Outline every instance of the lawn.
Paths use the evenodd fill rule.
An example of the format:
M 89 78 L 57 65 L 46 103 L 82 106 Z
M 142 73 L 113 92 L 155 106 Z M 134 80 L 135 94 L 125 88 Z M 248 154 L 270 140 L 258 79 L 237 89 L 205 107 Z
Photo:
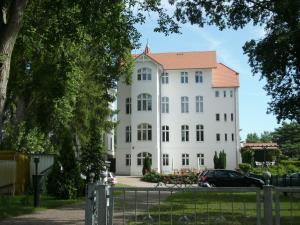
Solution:
M 126 202 L 123 201 L 123 197 L 117 198 L 115 203 L 116 211 L 122 212 L 124 210 L 126 213 L 125 217 L 118 219 L 125 220 L 129 225 L 138 224 L 157 224 L 164 225 L 171 224 L 175 225 L 188 224 L 209 225 L 207 224 L 240 225 L 252 225 L 256 224 L 256 193 L 225 193 L 203 192 L 178 192 L 171 195 L 167 194 L 158 201 L 157 193 L 148 194 L 148 204 L 146 198 L 147 195 L 137 194 L 138 201 L 135 201 L 133 194 L 126 197 Z M 280 196 L 281 206 L 281 224 L 300 225 L 300 196 L 284 196 Z M 260 196 L 261 206 L 261 223 L 263 220 L 263 196 Z M 276 208 L 274 203 L 273 208 Z M 137 210 L 134 209 L 137 205 Z
M 59 207 L 64 205 L 71 204 L 79 203 L 83 202 L 83 197 L 82 199 L 74 200 L 63 200 L 48 196 L 41 196 L 41 206 L 38 208 L 34 208 L 33 205 L 33 196 L 31 195 L 21 195 L 19 196 L 0 196 L 0 220 L 5 218 L 31 213 L 36 211 Z

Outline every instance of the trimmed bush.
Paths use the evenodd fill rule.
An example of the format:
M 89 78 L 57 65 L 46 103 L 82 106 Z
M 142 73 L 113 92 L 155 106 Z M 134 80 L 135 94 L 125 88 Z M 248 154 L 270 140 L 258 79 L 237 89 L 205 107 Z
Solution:
M 238 165 L 240 166 L 239 167 L 241 171 L 245 174 L 248 174 L 251 169 L 251 165 L 247 163 L 242 163 Z

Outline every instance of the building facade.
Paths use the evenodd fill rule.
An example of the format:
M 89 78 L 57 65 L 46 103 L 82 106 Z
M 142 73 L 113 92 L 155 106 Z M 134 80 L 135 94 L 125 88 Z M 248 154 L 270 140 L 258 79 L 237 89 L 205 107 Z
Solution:
M 236 168 L 239 161 L 239 125 L 238 92 L 239 84 L 238 73 L 223 64 L 216 62 L 216 51 L 200 52 L 152 53 L 147 46 L 143 53 L 135 56 L 135 66 L 130 85 L 119 81 L 118 88 L 118 99 L 117 106 L 119 111 L 118 116 L 116 159 L 116 173 L 126 175 L 141 175 L 144 157 L 149 156 L 152 162 L 152 169 L 162 173 L 171 173 L 180 169 L 200 170 L 207 168 L 213 168 L 213 158 L 215 151 L 225 150 L 227 157 L 227 167 L 231 169 Z

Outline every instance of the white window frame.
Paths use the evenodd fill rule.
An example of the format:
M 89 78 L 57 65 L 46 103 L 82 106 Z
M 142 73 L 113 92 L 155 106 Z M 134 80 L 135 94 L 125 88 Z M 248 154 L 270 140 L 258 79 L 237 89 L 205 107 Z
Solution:
M 181 113 L 188 113 L 189 111 L 189 97 L 185 96 L 181 96 Z
M 181 74 L 180 78 L 180 82 L 183 84 L 187 84 L 188 82 L 188 72 L 182 71 Z
M 182 125 L 181 128 L 181 141 L 184 142 L 188 142 L 189 140 L 189 126 L 187 125 Z
M 131 131 L 131 126 L 126 126 L 125 129 L 125 142 L 127 143 L 131 143 L 132 138 Z
M 162 158 L 163 166 L 169 166 L 169 154 L 163 154 Z
M 131 105 L 131 98 L 129 97 L 130 98 L 126 98 L 126 114 L 131 114 L 132 110 Z
M 218 113 L 216 113 L 216 121 L 220 121 L 220 114 Z
M 145 67 L 138 69 L 137 72 L 137 80 L 140 81 L 151 81 L 152 77 L 152 72 L 151 68 Z
M 162 142 L 169 142 L 169 126 L 165 125 L 163 126 L 162 127 Z
M 196 96 L 196 112 L 198 113 L 202 113 L 203 111 L 203 96 Z
M 125 165 L 127 166 L 131 166 L 131 154 L 125 154 Z
M 197 124 L 196 127 L 196 141 L 199 142 L 203 142 L 204 140 L 204 126 L 201 124 Z
M 189 154 L 185 153 L 183 153 L 182 156 L 182 166 L 189 166 Z
M 150 94 L 144 93 L 142 93 L 137 96 L 137 111 L 152 111 L 152 96 Z
M 167 72 L 163 72 L 161 75 L 161 83 L 164 84 L 168 84 L 169 82 L 169 74 Z
M 146 123 L 142 123 L 137 126 L 137 140 L 140 141 L 152 141 L 152 126 L 150 124 Z
M 197 160 L 198 166 L 204 166 L 205 164 L 204 153 L 197 153 Z
M 164 97 L 161 98 L 161 112 L 164 113 L 169 113 L 169 97 L 164 96 Z
M 144 160 L 147 156 L 149 158 L 151 163 L 152 163 L 152 154 L 147 152 L 141 152 L 137 154 L 137 165 L 140 166 L 144 165 Z
M 195 74 L 195 83 L 203 83 L 203 75 L 202 71 L 196 71 Z
M 217 89 L 215 92 L 215 97 L 220 97 L 220 93 Z

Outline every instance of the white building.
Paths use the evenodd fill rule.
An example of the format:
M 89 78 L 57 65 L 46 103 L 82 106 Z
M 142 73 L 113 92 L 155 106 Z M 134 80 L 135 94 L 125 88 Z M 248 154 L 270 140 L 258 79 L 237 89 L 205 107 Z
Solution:
M 239 161 L 239 120 L 238 99 L 239 77 L 238 73 L 223 64 L 216 62 L 216 51 L 198 52 L 151 53 L 147 46 L 143 53 L 135 56 L 135 66 L 130 86 L 120 82 L 118 86 L 118 118 L 119 124 L 117 128 L 116 174 L 133 175 L 141 175 L 143 160 L 147 154 L 152 160 L 152 168 L 163 173 L 171 173 L 182 168 L 197 170 L 214 167 L 213 160 L 214 152 L 224 150 L 227 155 L 227 168 L 235 169 Z

